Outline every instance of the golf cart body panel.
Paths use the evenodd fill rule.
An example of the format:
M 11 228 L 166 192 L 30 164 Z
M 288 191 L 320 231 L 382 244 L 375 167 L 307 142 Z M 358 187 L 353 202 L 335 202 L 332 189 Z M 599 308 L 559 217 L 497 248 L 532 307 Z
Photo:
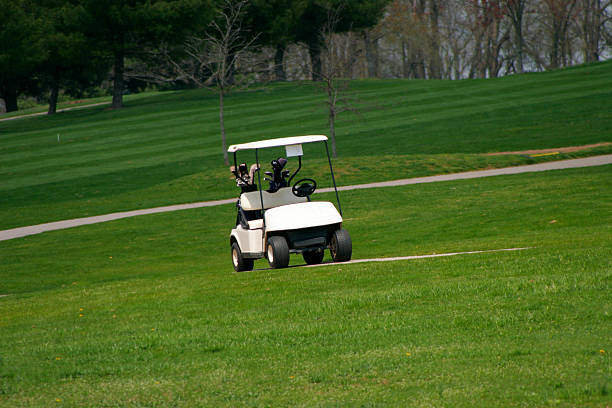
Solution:
M 263 209 L 261 199 L 262 198 L 266 209 L 268 209 L 284 205 L 308 202 L 306 197 L 298 197 L 293 194 L 291 187 L 284 187 L 273 193 L 265 191 L 260 192 L 256 191 L 242 193 L 240 197 L 240 204 L 243 210 L 248 211 L 260 210 Z
M 303 203 L 291 204 L 272 208 L 266 211 L 265 216 L 265 220 L 266 232 L 271 232 L 287 230 L 293 230 L 342 223 L 342 218 L 335 207 L 331 202 L 305 202 Z
M 260 228 L 248 229 L 243 229 L 240 225 L 231 231 L 230 245 L 235 240 L 241 248 L 243 255 L 247 258 L 262 258 L 264 253 L 263 238 L 264 238 L 263 231 L 263 222 L 260 222 L 261 226 Z

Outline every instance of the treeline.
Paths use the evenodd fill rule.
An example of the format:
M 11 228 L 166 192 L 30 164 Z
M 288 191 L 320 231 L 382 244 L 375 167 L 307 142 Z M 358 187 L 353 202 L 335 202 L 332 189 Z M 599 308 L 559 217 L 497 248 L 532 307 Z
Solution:
M 232 58 L 233 48 L 247 41 L 251 57 L 267 46 L 278 51 L 277 60 L 282 59 L 283 49 L 293 43 L 305 43 L 315 70 L 320 69 L 322 46 L 321 30 L 331 10 L 342 10 L 337 30 L 361 29 L 375 25 L 382 16 L 388 0 L 251 0 L 247 2 L 230 0 L 0 0 L 0 97 L 4 100 L 6 111 L 16 111 L 18 95 L 49 95 L 49 113 L 54 113 L 60 91 L 75 96 L 83 95 L 89 89 L 102 85 L 112 89 L 113 107 L 122 107 L 122 95 L 129 89 L 136 89 L 151 83 L 174 87 L 214 85 L 216 67 L 211 67 L 209 59 L 218 61 L 218 65 L 240 63 Z M 228 15 L 236 3 L 244 3 L 239 15 Z M 243 57 L 241 64 L 254 77 L 253 69 Z M 218 60 L 218 53 L 223 53 L 224 60 Z M 230 48 L 220 50 L 218 44 Z M 232 38 L 218 38 L 227 34 Z
M 219 71 L 231 74 L 224 80 L 245 82 L 277 80 L 324 79 L 327 65 L 333 64 L 335 76 L 345 78 L 407 78 L 440 79 L 486 78 L 521 72 L 550 69 L 608 58 L 612 45 L 611 0 L 217 0 L 0 0 L 0 95 L 7 111 L 17 110 L 18 96 L 27 95 L 49 101 L 49 113 L 55 112 L 59 94 L 81 97 L 103 90 L 113 95 L 113 108 L 121 107 L 123 94 L 152 86 L 163 89 L 216 86 L 220 83 Z
M 384 19 L 370 32 L 369 37 L 380 38 L 379 48 L 383 55 L 376 75 L 393 77 L 458 79 L 467 78 L 487 78 L 523 72 L 553 69 L 608 58 L 612 47 L 612 1 L 608 0 L 394 0 L 388 7 Z

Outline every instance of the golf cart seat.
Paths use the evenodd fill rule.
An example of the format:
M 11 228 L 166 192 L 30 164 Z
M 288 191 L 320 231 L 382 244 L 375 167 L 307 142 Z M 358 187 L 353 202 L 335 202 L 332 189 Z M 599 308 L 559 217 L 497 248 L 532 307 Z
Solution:
M 291 186 L 280 189 L 274 193 L 270 193 L 266 191 L 262 191 L 264 205 L 266 209 L 277 207 L 284 205 L 300 203 L 308 201 L 306 197 L 298 197 L 293 194 Z M 259 191 L 254 191 L 250 192 L 241 193 L 240 199 L 240 203 L 243 210 L 248 211 L 261 210 L 262 206 Z

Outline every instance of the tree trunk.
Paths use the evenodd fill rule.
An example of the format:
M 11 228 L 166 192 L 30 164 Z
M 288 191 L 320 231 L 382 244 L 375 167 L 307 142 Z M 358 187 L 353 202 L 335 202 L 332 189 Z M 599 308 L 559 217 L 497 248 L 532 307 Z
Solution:
M 553 25 L 551 32 L 551 48 L 550 53 L 549 64 L 550 68 L 554 69 L 559 68 L 560 64 L 559 60 L 560 60 L 559 54 L 560 38 L 560 29 L 558 26 L 558 22 L 554 20 Z
M 516 28 L 517 42 L 517 57 L 518 63 L 519 73 L 524 73 L 524 39 L 522 29 L 522 18 L 517 24 Z
M 585 62 L 595 62 L 599 60 L 599 45 L 601 38 L 601 2 L 598 0 L 583 0 L 581 5 L 583 18 L 582 25 L 583 47 L 584 58 Z
M 284 61 L 285 45 L 277 45 L 274 59 L 274 63 L 275 81 L 286 81 L 286 73 L 284 67 Z
M 315 81 L 322 81 L 322 74 L 321 48 L 320 43 L 316 41 L 309 44 L 308 49 L 310 56 L 311 60 L 312 80 Z
M 408 78 L 410 73 L 408 61 L 407 48 L 406 42 L 403 39 L 401 43 L 402 59 L 402 77 L 404 78 Z
M 13 112 L 18 110 L 17 97 L 17 90 L 10 86 L 3 87 L 1 91 L 1 95 L 5 102 L 6 113 Z
M 518 72 L 520 73 L 524 72 L 524 46 L 523 23 L 523 19 L 526 2 L 526 0 L 515 0 L 506 2 L 506 11 L 512 21 L 515 37 L 515 44 L 517 56 Z
M 220 129 L 222 141 L 222 146 L 225 166 L 229 166 L 229 160 L 228 156 L 227 147 L 226 137 L 224 123 L 224 94 L 223 90 L 220 90 L 219 95 L 219 109 Z
M 50 115 L 56 113 L 57 105 L 59 90 L 59 72 L 57 72 L 53 75 L 50 94 L 49 99 L 49 103 L 48 114 Z
M 368 78 L 379 78 L 379 69 L 378 46 L 378 42 L 375 38 L 373 40 L 369 30 L 363 30 L 362 34 L 365 46 L 365 51 L 367 64 L 368 74 Z
M 429 79 L 441 79 L 442 75 L 442 64 L 440 55 L 440 51 L 439 6 L 437 0 L 430 0 L 431 9 L 429 14 L 429 18 L 431 37 L 431 46 L 430 44 L 431 59 L 429 65 Z
M 112 108 L 123 108 L 123 99 L 124 77 L 124 54 L 123 49 L 118 49 L 120 50 L 115 50 L 114 57 L 114 68 L 113 89 Z

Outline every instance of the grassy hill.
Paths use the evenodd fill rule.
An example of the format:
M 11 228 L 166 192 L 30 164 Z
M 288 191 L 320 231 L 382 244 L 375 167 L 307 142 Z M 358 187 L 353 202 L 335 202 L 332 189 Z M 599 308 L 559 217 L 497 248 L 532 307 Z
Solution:
M 116 111 L 103 107 L 66 112 L 55 115 L 0 122 L 0 229 L 90 215 L 176 203 L 233 197 L 235 189 L 222 160 L 216 96 L 204 90 L 134 95 L 127 98 L 126 109 Z M 492 80 L 438 81 L 356 81 L 351 89 L 360 102 L 362 114 L 343 113 L 338 121 L 338 180 L 340 185 L 527 163 L 573 156 L 561 155 L 536 158 L 517 156 L 488 156 L 484 153 L 570 146 L 612 141 L 612 63 L 602 63 L 552 72 L 520 75 Z M 229 144 L 290 135 L 327 133 L 324 96 L 308 83 L 269 85 L 227 97 L 226 125 Z M 612 149 L 607 147 L 579 154 L 608 153 Z
M 354 240 L 353 258 L 385 257 L 522 247 L 526 250 L 401 261 L 268 270 L 265 260 L 256 261 L 253 273 L 232 273 L 227 235 L 235 219 L 235 206 L 229 205 L 136 217 L 0 242 L 0 407 L 108 407 L 311 406 L 600 407 L 609 405 L 612 386 L 612 257 L 612 165 L 597 167 L 378 189 L 341 192 L 346 226 Z M 0 123 L 0 225 L 7 227 L 124 209 L 233 196 L 236 190 L 221 160 L 214 97 L 203 90 L 132 96 L 124 110 L 91 109 Z M 489 81 L 367 81 L 353 83 L 365 106 L 376 106 L 360 118 L 344 116 L 339 124 L 338 177 L 344 184 L 529 162 L 559 157 L 487 156 L 487 152 L 566 146 L 611 141 L 611 63 Z M 229 97 L 228 126 L 231 144 L 267 137 L 326 132 L 320 97 L 308 84 L 276 84 Z M 316 159 L 303 170 L 318 177 Z M 610 152 L 604 148 L 578 154 Z M 293 267 L 302 261 L 293 255 Z
M 451 406 L 455 407 L 572 406 L 601 407 L 609 403 L 612 384 L 611 360 L 612 222 L 612 166 L 342 193 L 347 226 L 354 239 L 354 258 L 409 255 L 520 247 L 531 248 L 520 252 L 501 252 L 409 261 L 266 270 L 266 261 L 257 261 L 253 273 L 232 274 L 227 238 L 235 213 L 232 205 L 139 217 L 1 242 L 0 285 L 0 304 L 0 407 L 97 406 L 129 407 L 260 406 Z

